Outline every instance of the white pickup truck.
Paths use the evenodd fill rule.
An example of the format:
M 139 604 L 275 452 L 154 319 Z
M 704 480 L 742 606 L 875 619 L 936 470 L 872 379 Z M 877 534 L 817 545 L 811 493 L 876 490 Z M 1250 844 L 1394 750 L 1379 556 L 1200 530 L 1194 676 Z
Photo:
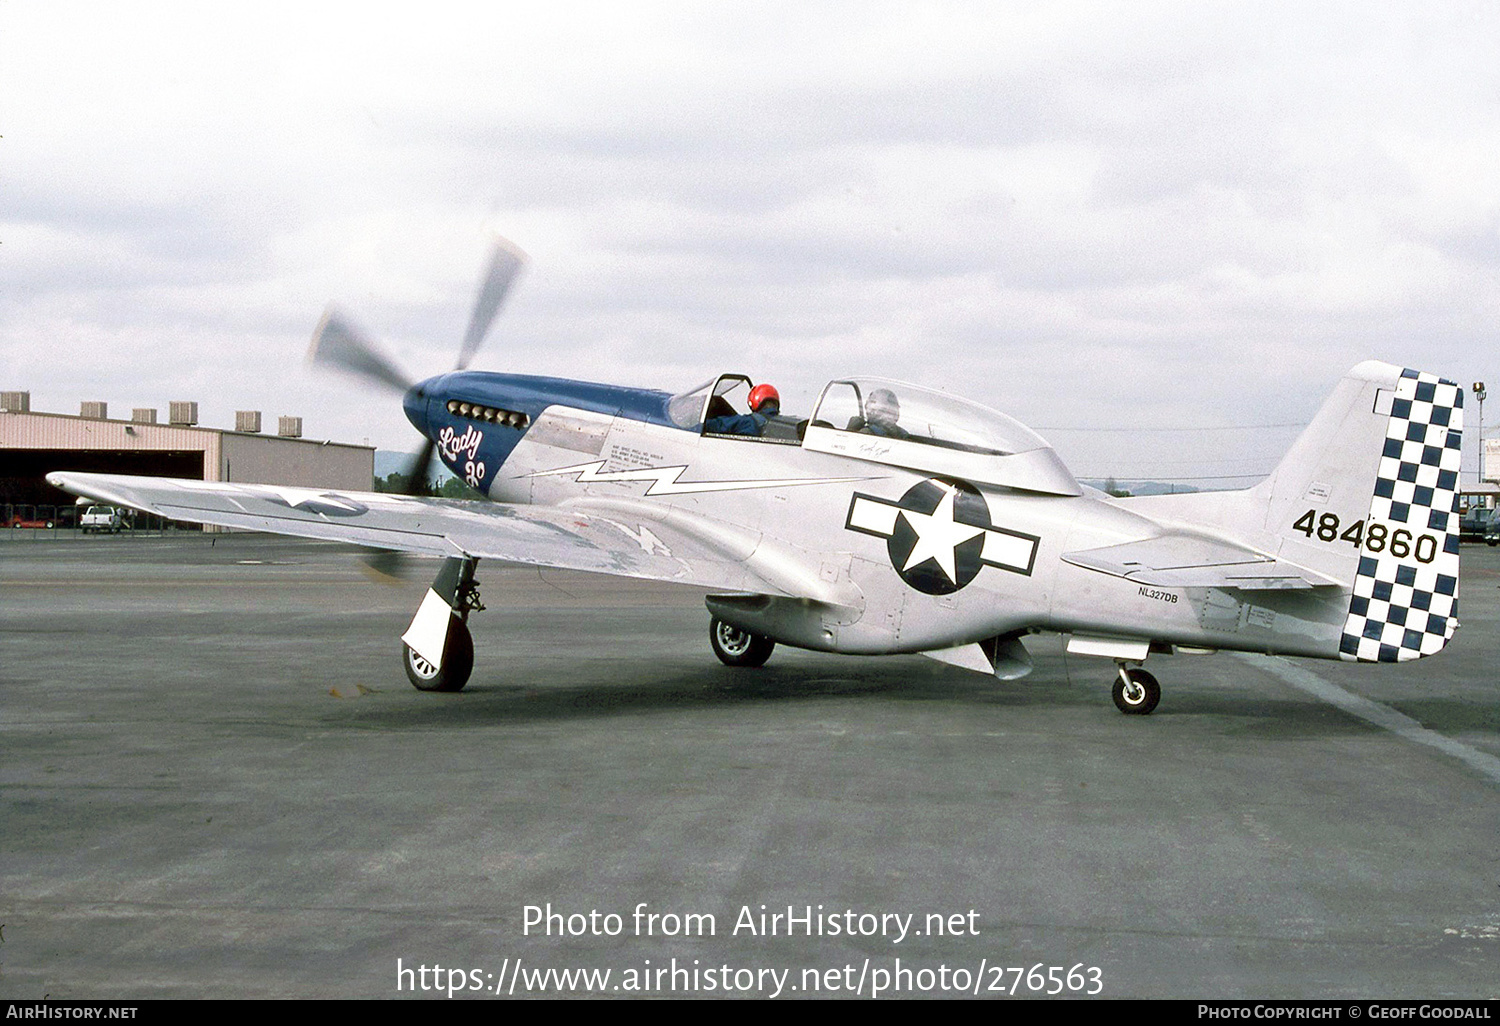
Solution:
M 127 525 L 121 510 L 115 507 L 106 505 L 90 505 L 78 522 L 84 533 L 102 532 L 119 533 Z

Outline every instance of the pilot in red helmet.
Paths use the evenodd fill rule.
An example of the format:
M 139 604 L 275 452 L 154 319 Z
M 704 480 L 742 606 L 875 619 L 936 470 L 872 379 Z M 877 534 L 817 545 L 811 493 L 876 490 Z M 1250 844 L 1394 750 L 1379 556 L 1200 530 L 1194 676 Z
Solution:
M 731 414 L 708 418 L 704 428 L 708 433 L 759 436 L 763 434 L 767 422 L 780 413 L 779 394 L 773 385 L 763 383 L 753 387 L 749 394 L 748 404 L 751 412 L 747 415 Z
M 767 419 L 779 413 L 780 409 L 779 394 L 775 387 L 766 382 L 754 387 L 749 394 L 748 404 L 752 413 L 761 415 Z

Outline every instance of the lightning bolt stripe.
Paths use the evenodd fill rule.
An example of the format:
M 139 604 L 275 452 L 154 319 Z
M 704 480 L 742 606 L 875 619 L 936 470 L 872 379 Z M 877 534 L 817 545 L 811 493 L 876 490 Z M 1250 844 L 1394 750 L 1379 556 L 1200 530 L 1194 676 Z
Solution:
M 558 476 L 574 474 L 578 483 L 611 483 L 649 481 L 652 485 L 645 491 L 646 496 L 685 494 L 856 482 L 870 479 L 864 477 L 789 479 L 758 479 L 734 481 L 712 481 L 679 483 L 678 479 L 688 469 L 686 465 L 669 467 L 645 468 L 617 471 L 601 471 L 607 461 L 594 462 L 532 473 L 531 477 Z

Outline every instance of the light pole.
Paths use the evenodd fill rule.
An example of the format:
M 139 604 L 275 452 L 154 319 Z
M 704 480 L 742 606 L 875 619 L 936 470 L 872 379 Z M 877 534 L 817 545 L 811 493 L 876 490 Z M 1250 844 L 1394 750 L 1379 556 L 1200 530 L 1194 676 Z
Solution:
M 1478 482 L 1483 483 L 1485 479 L 1485 450 L 1483 430 L 1483 403 L 1487 394 L 1484 382 L 1477 381 L 1473 383 L 1472 390 L 1478 404 L 1478 421 L 1479 463 Z

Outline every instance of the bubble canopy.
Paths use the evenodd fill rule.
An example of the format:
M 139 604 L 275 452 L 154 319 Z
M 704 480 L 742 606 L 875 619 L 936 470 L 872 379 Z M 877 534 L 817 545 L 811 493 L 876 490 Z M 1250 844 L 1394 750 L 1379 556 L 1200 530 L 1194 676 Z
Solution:
M 830 382 L 822 392 L 803 439 L 806 448 L 1026 490 L 1065 495 L 1080 495 L 1082 490 L 1045 440 L 1015 419 L 972 401 L 923 387 L 881 378 L 851 378 Z
M 882 378 L 861 377 L 836 380 L 824 387 L 811 418 L 802 421 L 796 413 L 768 417 L 758 431 L 737 437 L 737 441 L 798 445 L 810 450 L 1007 488 L 1074 497 L 1083 491 L 1046 441 L 1015 419 L 972 401 L 920 386 Z M 705 429 L 713 416 L 743 413 L 736 399 L 751 388 L 751 379 L 741 374 L 727 374 L 666 400 L 667 419 L 679 428 L 725 437 Z
M 960 451 L 997 456 L 1009 455 L 1050 447 L 1041 437 L 1015 419 L 971 401 L 923 387 L 880 378 L 861 378 L 834 381 L 824 388 L 811 422 L 834 430 L 859 431 Z

